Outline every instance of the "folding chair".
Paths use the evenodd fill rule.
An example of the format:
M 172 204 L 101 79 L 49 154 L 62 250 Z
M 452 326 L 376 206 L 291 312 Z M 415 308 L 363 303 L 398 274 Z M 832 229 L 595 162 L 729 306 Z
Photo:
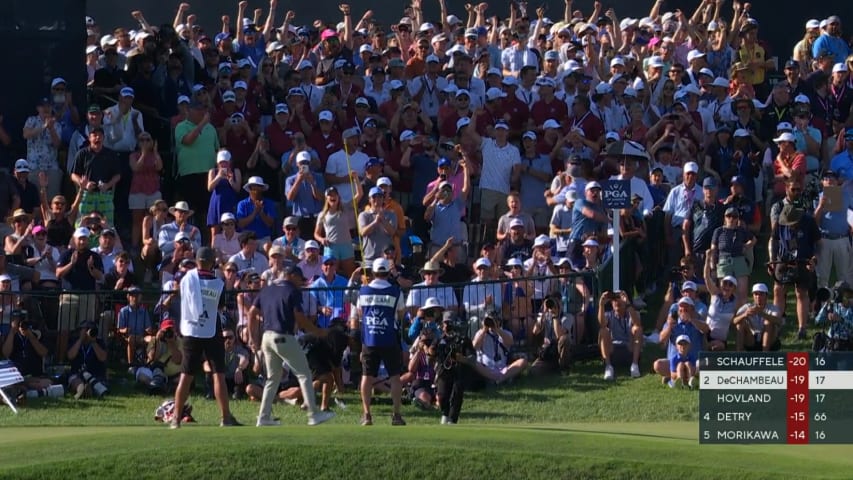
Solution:
M 18 413 L 14 401 L 9 397 L 4 389 L 7 387 L 20 383 L 24 381 L 23 377 L 12 362 L 4 361 L 0 363 L 0 395 L 4 401 L 16 415 Z

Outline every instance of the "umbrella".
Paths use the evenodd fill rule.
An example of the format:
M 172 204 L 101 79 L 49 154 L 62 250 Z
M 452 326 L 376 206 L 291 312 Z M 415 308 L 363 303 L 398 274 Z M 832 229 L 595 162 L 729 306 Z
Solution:
M 637 159 L 642 159 L 649 160 L 649 156 L 645 148 L 639 143 L 629 140 L 622 140 L 613 143 L 608 146 L 606 153 L 608 156 L 625 157 L 631 157 Z

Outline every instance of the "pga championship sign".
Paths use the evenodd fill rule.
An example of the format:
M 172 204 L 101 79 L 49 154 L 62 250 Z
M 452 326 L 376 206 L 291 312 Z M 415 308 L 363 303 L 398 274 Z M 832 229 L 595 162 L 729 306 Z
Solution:
M 604 207 L 608 209 L 620 209 L 629 208 L 631 204 L 631 188 L 629 180 L 607 180 L 602 183 L 602 199 Z

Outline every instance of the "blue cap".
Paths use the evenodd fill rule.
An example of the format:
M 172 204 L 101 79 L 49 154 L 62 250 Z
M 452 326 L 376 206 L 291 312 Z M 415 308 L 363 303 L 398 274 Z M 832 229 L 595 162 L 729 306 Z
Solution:
M 718 186 L 715 178 L 709 176 L 704 179 L 703 184 L 703 188 L 715 188 Z
M 480 36 L 486 36 L 488 33 L 488 31 L 486 27 L 482 26 L 477 28 L 477 35 Z
M 853 140 L 853 128 L 848 128 L 845 132 L 845 140 Z
M 365 168 L 370 168 L 374 166 L 383 165 L 383 161 L 381 159 L 374 157 L 370 157 L 367 161 L 365 165 Z
M 299 267 L 295 265 L 290 265 L 292 266 L 288 266 L 285 270 L 285 274 L 288 275 L 296 275 L 304 279 L 305 279 L 305 277 L 300 267 Z
M 333 255 L 326 255 L 322 257 L 322 263 L 325 264 L 331 262 L 336 262 L 337 260 L 337 258 Z
M 222 32 L 214 36 L 214 43 L 218 45 L 221 42 L 230 38 L 230 34 L 228 33 Z
M 743 185 L 743 181 L 741 177 L 739 176 L 734 176 L 730 181 L 731 184 L 736 184 Z
M 446 158 L 442 157 L 442 158 L 438 160 L 438 164 L 437 164 L 439 168 L 444 167 L 450 166 L 451 164 L 450 160 L 449 160 Z
M 384 196 L 384 191 L 379 187 L 372 187 L 369 192 L 369 197 L 377 196 Z

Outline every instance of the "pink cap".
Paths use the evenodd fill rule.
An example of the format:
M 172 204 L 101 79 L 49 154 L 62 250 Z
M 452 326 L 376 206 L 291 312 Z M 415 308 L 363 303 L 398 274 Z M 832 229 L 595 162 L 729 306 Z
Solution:
M 336 31 L 331 29 L 325 29 L 321 34 L 321 40 L 325 40 L 332 37 L 338 37 L 338 35 Z
M 35 226 L 32 230 L 32 234 L 35 235 L 40 234 L 38 233 L 46 232 L 46 230 L 44 226 L 38 225 L 39 226 Z

